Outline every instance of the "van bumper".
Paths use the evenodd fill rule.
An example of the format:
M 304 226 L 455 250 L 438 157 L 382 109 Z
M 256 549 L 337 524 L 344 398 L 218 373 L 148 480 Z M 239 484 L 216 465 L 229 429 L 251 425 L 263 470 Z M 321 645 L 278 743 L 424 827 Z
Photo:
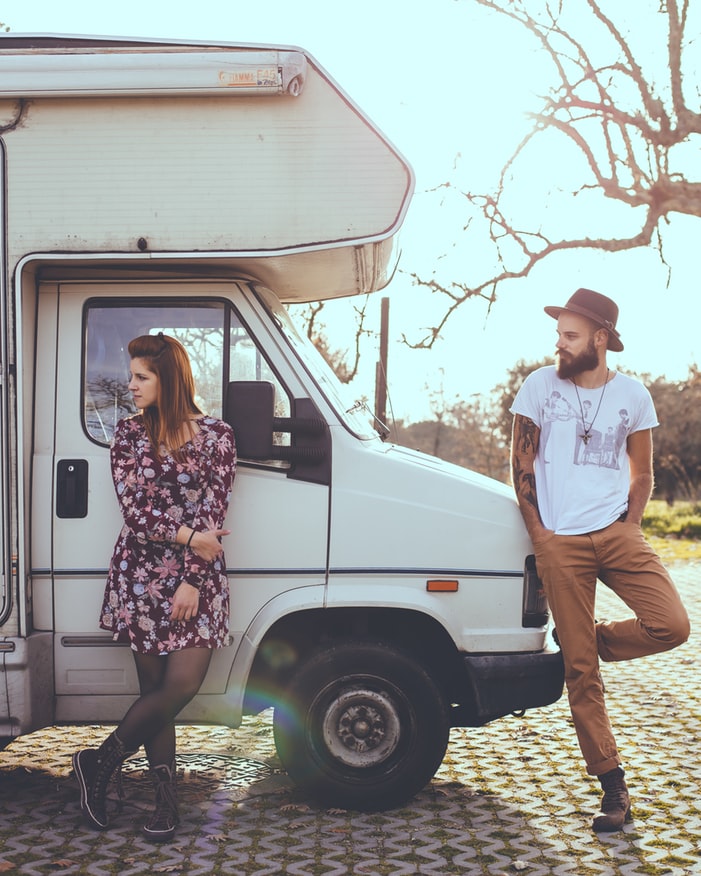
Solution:
M 540 652 L 525 653 L 464 655 L 463 659 L 467 680 L 468 693 L 464 702 L 454 707 L 452 718 L 453 726 L 480 726 L 505 715 L 548 705 L 557 701 L 562 694 L 564 685 L 564 668 L 561 652 L 557 650 L 545 650 Z

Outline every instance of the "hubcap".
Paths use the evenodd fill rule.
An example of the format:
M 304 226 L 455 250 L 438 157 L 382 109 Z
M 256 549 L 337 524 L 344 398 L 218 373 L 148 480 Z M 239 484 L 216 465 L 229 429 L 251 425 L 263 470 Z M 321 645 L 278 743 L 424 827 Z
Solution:
M 363 688 L 352 688 L 344 691 L 328 705 L 323 720 L 323 735 L 326 746 L 333 757 L 347 766 L 365 768 L 382 763 L 394 752 L 400 740 L 400 722 L 395 703 L 387 692 Z

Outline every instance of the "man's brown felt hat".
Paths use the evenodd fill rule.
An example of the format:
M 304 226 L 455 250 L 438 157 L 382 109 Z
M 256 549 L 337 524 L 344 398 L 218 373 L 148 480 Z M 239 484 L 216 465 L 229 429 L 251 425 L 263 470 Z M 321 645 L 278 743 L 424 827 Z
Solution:
M 580 288 L 574 293 L 563 307 L 553 306 L 548 306 L 543 309 L 550 316 L 556 319 L 564 312 L 571 312 L 588 318 L 608 331 L 608 350 L 619 352 L 624 349 L 619 333 L 616 329 L 616 324 L 618 317 L 618 306 L 610 298 L 589 289 Z

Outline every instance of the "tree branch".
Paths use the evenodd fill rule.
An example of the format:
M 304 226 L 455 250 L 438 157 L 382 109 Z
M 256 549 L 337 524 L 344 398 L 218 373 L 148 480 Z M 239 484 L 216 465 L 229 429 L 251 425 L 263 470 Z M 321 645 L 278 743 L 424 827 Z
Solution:
M 499 287 L 504 281 L 527 277 L 534 267 L 556 252 L 581 249 L 617 252 L 651 245 L 653 239 L 664 264 L 659 223 L 672 213 L 701 217 L 701 182 L 688 178 L 671 149 L 701 132 L 701 113 L 686 106 L 683 88 L 684 36 L 690 0 L 668 0 L 661 13 L 667 16 L 668 89 L 658 94 L 619 26 L 604 13 L 598 0 L 585 0 L 593 24 L 600 27 L 599 34 L 590 35 L 597 59 L 607 49 L 614 54 L 597 66 L 583 41 L 565 24 L 563 0 L 553 5 L 545 0 L 539 5 L 533 0 L 476 0 L 480 5 L 520 24 L 552 61 L 555 79 L 549 95 L 543 96 L 541 109 L 528 114 L 533 124 L 505 163 L 493 193 L 462 192 L 470 209 L 481 219 L 495 254 L 497 268 L 491 276 L 465 283 L 443 283 L 411 273 L 413 282 L 447 298 L 447 308 L 435 326 L 429 327 L 414 347 L 432 347 L 455 310 L 470 298 L 481 297 L 493 304 Z M 557 240 L 537 226 L 531 198 L 528 203 L 528 219 L 519 220 L 518 169 L 547 135 L 564 138 L 584 160 L 587 173 L 581 174 L 572 195 L 599 193 L 604 198 L 644 213 L 639 221 L 633 213 L 637 232 L 620 236 L 596 233 L 595 223 L 605 210 L 590 214 L 594 232 Z M 471 219 L 462 224 L 473 239 L 480 226 Z

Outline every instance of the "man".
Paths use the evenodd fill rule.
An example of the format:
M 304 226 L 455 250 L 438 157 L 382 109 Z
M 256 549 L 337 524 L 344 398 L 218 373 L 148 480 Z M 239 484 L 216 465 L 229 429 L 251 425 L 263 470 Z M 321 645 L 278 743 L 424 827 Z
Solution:
M 630 813 L 630 799 L 605 704 L 599 661 L 625 660 L 668 650 L 686 641 L 690 630 L 688 617 L 670 577 L 641 534 L 641 519 L 652 490 L 652 428 L 658 425 L 652 399 L 643 384 L 608 367 L 606 353 L 624 349 L 617 329 L 618 307 L 612 300 L 592 290 L 578 289 L 563 307 L 545 307 L 545 312 L 557 320 L 556 365 L 540 368 L 527 377 L 513 402 L 512 477 L 519 505 L 534 547 L 537 569 L 545 588 L 563 655 L 570 710 L 588 773 L 599 778 L 604 792 L 600 812 L 592 824 L 596 832 L 621 830 Z M 597 578 L 614 591 L 635 614 L 623 621 L 597 622 L 593 616 Z M 568 404 L 570 429 L 549 429 L 546 460 L 540 435 L 548 418 L 548 401 L 555 392 Z M 625 426 L 625 441 L 611 443 L 604 454 L 601 436 Z

